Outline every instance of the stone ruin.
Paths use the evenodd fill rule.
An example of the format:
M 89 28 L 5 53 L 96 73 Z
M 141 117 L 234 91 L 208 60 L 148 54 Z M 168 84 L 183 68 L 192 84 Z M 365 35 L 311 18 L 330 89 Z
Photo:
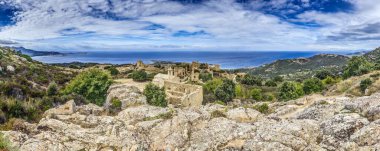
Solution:
M 194 107 L 198 107 L 202 105 L 203 99 L 203 90 L 202 86 L 187 84 L 177 83 L 168 81 L 164 81 L 164 87 L 166 92 L 168 103 L 178 107 L 190 107 L 188 106 Z

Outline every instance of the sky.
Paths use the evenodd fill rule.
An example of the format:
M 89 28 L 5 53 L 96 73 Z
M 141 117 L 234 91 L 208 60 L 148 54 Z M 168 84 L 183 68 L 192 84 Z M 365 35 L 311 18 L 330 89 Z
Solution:
M 356 50 L 370 50 L 380 46 L 380 0 L 0 0 L 0 45 L 13 46 L 21 46 L 31 49 L 47 51 L 112 51 L 151 50 L 157 51 L 176 50 L 207 51 L 333 51 Z

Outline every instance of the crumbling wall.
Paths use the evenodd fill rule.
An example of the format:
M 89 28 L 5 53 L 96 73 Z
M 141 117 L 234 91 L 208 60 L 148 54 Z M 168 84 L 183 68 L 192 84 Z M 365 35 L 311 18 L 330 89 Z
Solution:
M 170 102 L 168 103 L 177 106 L 187 107 L 192 106 L 199 106 L 202 104 L 203 100 L 203 91 L 202 86 L 186 84 L 177 83 L 175 82 L 165 81 L 164 84 L 165 90 L 167 94 L 167 100 Z

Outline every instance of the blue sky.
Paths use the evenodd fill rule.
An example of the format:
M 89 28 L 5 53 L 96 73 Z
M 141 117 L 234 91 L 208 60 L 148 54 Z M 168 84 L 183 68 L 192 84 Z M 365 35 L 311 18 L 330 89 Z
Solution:
M 273 50 L 310 51 L 368 50 L 378 47 L 380 38 L 380 0 L 79 0 L 0 0 L 0 45 L 23 46 L 30 49 L 61 51 L 104 51 L 117 50 L 121 51 L 136 50 L 151 50 L 164 51 L 168 50 L 221 51 L 235 50 L 248 51 L 269 51 Z

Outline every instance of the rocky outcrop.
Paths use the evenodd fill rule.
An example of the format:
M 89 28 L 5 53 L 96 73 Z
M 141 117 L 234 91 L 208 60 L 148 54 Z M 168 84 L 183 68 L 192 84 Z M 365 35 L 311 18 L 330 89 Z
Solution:
M 121 108 L 124 109 L 128 107 L 129 106 L 133 106 L 146 104 L 146 98 L 137 87 L 126 84 L 121 84 L 117 85 L 114 85 L 109 88 L 107 97 L 106 102 L 104 106 L 107 108 L 111 105 L 112 105 L 112 100 L 115 99 L 119 100 L 122 104 Z
M 59 107 L 46 111 L 45 117 L 35 124 L 25 123 L 14 131 L 3 131 L 5 137 L 11 140 L 12 144 L 21 150 L 112 150 L 196 150 L 204 151 L 213 150 L 301 150 L 305 151 L 334 150 L 380 150 L 380 119 L 375 120 L 379 115 L 371 110 L 377 110 L 375 100 L 380 94 L 376 94 L 372 96 L 352 99 L 346 98 L 322 99 L 306 102 L 302 100 L 269 105 L 273 108 L 274 113 L 265 115 L 253 109 L 240 107 L 235 108 L 214 104 L 209 104 L 196 108 L 164 108 L 145 105 L 127 107 L 116 115 L 112 116 L 105 115 L 105 109 L 92 104 L 77 106 L 73 100 Z M 226 116 L 212 116 L 213 112 L 217 112 Z

